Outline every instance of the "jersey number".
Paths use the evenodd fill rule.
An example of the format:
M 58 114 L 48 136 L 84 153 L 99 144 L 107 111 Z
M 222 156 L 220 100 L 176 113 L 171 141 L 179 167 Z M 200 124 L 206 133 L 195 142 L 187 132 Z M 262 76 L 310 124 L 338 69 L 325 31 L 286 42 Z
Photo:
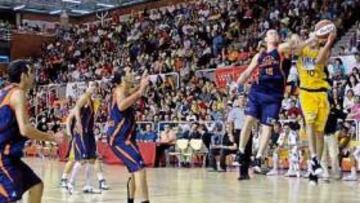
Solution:
M 273 68 L 268 68 L 264 71 L 266 71 L 266 74 L 272 76 L 273 74 Z
M 308 76 L 309 74 L 312 78 L 314 76 L 315 72 L 314 70 L 307 70 Z

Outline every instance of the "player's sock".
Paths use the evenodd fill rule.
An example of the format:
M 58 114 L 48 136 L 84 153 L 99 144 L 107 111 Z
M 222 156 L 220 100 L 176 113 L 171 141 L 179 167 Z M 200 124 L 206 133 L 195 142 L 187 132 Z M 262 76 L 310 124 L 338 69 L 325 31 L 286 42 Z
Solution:
M 61 180 L 62 179 L 67 179 L 68 178 L 68 174 L 67 173 L 63 173 Z
M 134 199 L 128 199 L 128 201 L 126 202 L 130 203 L 134 203 Z
M 91 180 L 92 176 L 91 177 L 94 165 L 89 163 L 86 165 L 85 179 L 86 181 L 86 186 L 91 187 L 92 185 L 92 180 L 91 182 L 92 178 Z
M 74 164 L 74 165 L 72 173 L 70 177 L 69 183 L 73 185 L 74 185 L 75 181 L 75 179 L 77 176 L 77 175 L 81 168 L 81 163 L 77 162 Z
M 100 181 L 105 180 L 105 179 L 102 172 L 98 172 L 97 175 L 98 181 Z

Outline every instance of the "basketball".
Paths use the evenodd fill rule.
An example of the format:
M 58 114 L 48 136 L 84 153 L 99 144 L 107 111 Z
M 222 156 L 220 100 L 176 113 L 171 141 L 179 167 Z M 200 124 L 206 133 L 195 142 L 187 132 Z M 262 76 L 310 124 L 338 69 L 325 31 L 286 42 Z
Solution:
M 320 20 L 315 26 L 315 34 L 318 38 L 322 39 L 326 39 L 328 37 L 330 33 L 336 30 L 336 26 L 329 20 Z

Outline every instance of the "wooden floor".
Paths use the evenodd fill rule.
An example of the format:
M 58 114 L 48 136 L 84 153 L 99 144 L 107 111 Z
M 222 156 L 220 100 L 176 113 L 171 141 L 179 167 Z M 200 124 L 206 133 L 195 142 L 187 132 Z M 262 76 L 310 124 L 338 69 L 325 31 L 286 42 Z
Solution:
M 298 203 L 302 202 L 311 203 L 345 203 L 360 202 L 360 184 L 355 182 L 349 183 L 335 181 L 329 183 L 322 182 L 316 187 L 308 184 L 307 180 L 294 178 L 256 176 L 251 181 L 241 182 L 236 180 L 237 172 L 219 173 L 214 173 L 208 172 L 204 169 L 195 168 L 191 169 L 163 168 L 154 169 L 150 168 L 148 171 L 148 175 L 151 198 L 151 202 L 156 203 L 227 203 L 235 202 L 240 203 Z M 45 184 L 45 189 L 43 203 L 58 203 L 62 202 L 77 203 L 126 203 L 126 190 L 127 172 L 124 167 L 116 166 L 104 166 L 108 183 L 112 189 L 99 195 L 85 195 L 81 193 L 70 196 L 64 191 L 57 186 L 60 178 L 64 164 L 57 161 L 43 160 L 35 158 L 24 159 L 43 179 Z M 83 181 L 83 177 L 79 177 L 77 186 L 80 191 Z

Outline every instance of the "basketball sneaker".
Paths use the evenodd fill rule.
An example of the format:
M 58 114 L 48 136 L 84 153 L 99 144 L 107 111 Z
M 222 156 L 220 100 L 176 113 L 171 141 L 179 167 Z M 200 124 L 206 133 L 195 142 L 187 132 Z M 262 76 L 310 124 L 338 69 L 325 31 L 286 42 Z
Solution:
M 345 181 L 357 181 L 358 179 L 356 175 L 350 174 L 350 175 L 346 176 L 341 180 Z
M 235 162 L 236 162 L 240 165 L 243 165 L 245 161 L 245 154 L 240 151 L 238 151 L 235 157 L 234 163 Z
M 317 176 L 310 173 L 309 176 L 309 184 L 312 185 L 316 186 L 318 183 L 318 177 Z
M 63 179 L 60 180 L 60 184 L 59 184 L 61 188 L 62 188 L 66 189 L 67 187 L 68 180 L 63 178 Z
M 253 164 L 253 168 L 255 173 L 260 174 L 262 173 L 261 164 L 261 158 L 255 158 Z
M 99 182 L 99 189 L 102 190 L 109 190 L 110 188 L 106 183 L 105 179 L 101 180 Z
M 273 169 L 267 173 L 266 176 L 278 176 L 279 175 L 279 171 L 277 169 Z
M 318 176 L 322 175 L 323 171 L 323 170 L 317 158 L 315 157 L 314 156 L 311 160 L 311 173 L 314 175 Z
M 70 183 L 67 183 L 66 189 L 70 195 L 74 194 L 75 188 L 74 190 L 74 185 Z

